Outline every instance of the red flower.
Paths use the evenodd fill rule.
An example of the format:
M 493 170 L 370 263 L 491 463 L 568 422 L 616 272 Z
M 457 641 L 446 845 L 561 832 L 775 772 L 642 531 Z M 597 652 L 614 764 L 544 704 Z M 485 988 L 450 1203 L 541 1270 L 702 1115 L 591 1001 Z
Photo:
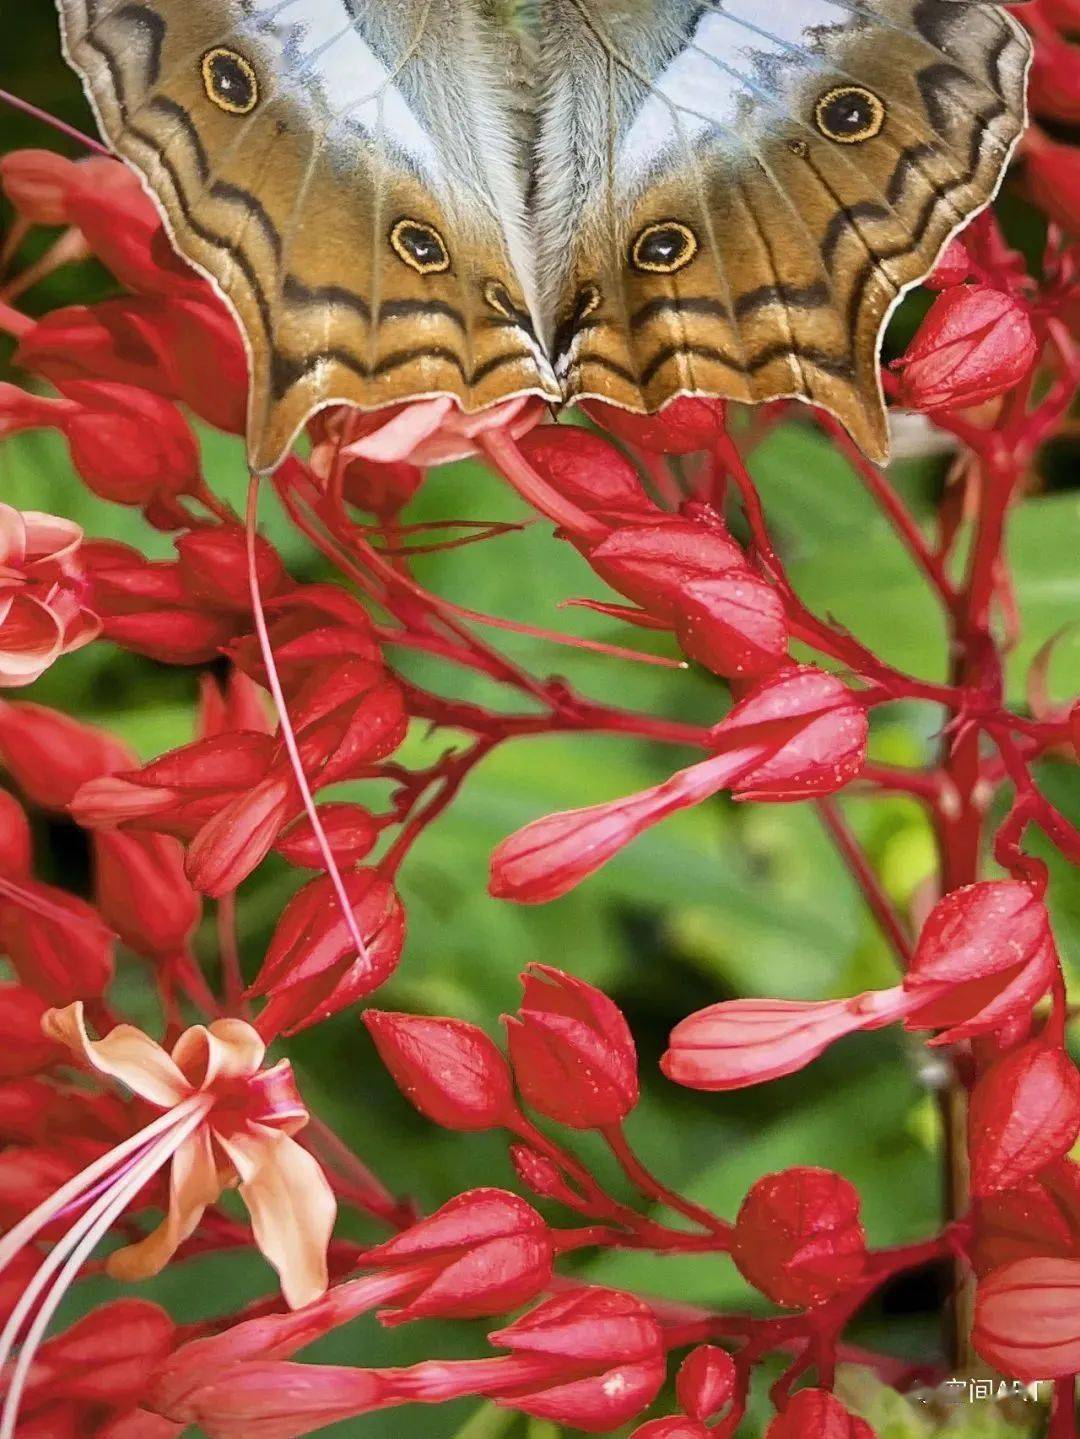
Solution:
M 665 1377 L 665 1358 L 660 1327 L 648 1306 L 638 1298 L 608 1289 L 583 1288 L 573 1293 L 550 1299 L 507 1328 L 490 1334 L 491 1340 L 516 1355 L 545 1357 L 560 1362 L 568 1371 L 566 1379 L 510 1398 L 496 1397 L 496 1402 L 556 1423 L 602 1433 L 630 1421 L 656 1397 Z
M 875 1439 L 874 1430 L 864 1420 L 852 1415 L 834 1395 L 823 1389 L 803 1389 L 791 1398 L 783 1412 L 773 1419 L 766 1432 L 765 1439 Z
M 360 957 L 329 877 L 324 875 L 304 885 L 290 900 L 281 915 L 258 976 L 248 992 L 250 996 L 266 996 L 269 1001 L 259 1020 L 265 1032 L 295 1032 L 328 1017 L 375 990 L 392 974 L 401 957 L 405 934 L 405 915 L 394 887 L 371 870 L 359 869 L 344 874 L 343 883 L 366 952 Z
M 1037 358 L 1038 346 L 1026 306 L 1011 294 L 983 285 L 957 287 L 944 291 L 934 303 L 904 356 L 892 364 L 900 373 L 900 398 L 905 405 L 928 412 L 969 408 L 1007 392 L 1026 378 Z
M 715 1346 L 703 1345 L 693 1350 L 680 1367 L 676 1381 L 676 1393 L 680 1405 L 692 1418 L 704 1422 L 719 1414 L 731 1400 L 736 1392 L 737 1374 L 734 1362 L 726 1351 Z
M 552 488 L 582 511 L 613 525 L 623 525 L 662 517 L 662 513 L 646 493 L 635 466 L 613 445 L 601 436 L 577 426 L 540 425 L 520 439 L 517 446 L 528 462 Z
M 1023 1045 L 998 1060 L 977 1082 L 971 1096 L 969 1122 L 972 1191 L 977 1197 L 1014 1187 L 1068 1152 L 1080 1132 L 1080 1073 L 1063 1049 L 1039 1039 Z
M 540 1113 L 572 1128 L 587 1129 L 619 1124 L 637 1103 L 639 1093 L 635 1045 L 622 1013 L 608 997 L 590 985 L 548 966 L 532 965 L 523 976 L 524 996 L 518 1016 L 505 1018 L 509 1052 L 517 1085 L 527 1103 Z
M 724 437 L 726 408 L 723 400 L 683 396 L 670 400 L 657 414 L 639 415 L 600 401 L 588 401 L 584 407 L 595 421 L 626 443 L 648 451 L 664 454 L 685 454 L 713 448 Z
M 1027 884 L 1016 881 L 986 881 L 952 891 L 935 906 L 924 926 L 903 987 L 915 1005 L 904 1024 L 909 1029 L 935 1028 L 947 1031 L 928 1041 L 932 1044 L 947 1044 L 992 1031 L 1017 1014 L 1026 1014 L 1048 989 L 1059 966 L 1046 906 Z
M 126 945 L 148 958 L 170 958 L 182 953 L 201 916 L 201 904 L 185 874 L 182 848 L 174 838 L 154 834 L 128 834 L 115 830 L 94 834 L 95 890 L 98 911 Z
M 1025 186 L 1032 200 L 1054 221 L 1073 235 L 1080 235 L 1080 148 L 1073 144 L 1062 143 L 1053 139 L 1037 126 L 1032 126 L 1026 134 L 1023 144 Z
M 710 1439 L 711 1431 L 703 1424 L 685 1416 L 677 1415 L 650 1420 L 633 1431 L 629 1439 Z
M 838 1038 L 854 1032 L 882 1027 L 904 1014 L 909 1004 L 899 988 L 880 992 L 868 992 L 851 998 L 817 1002 L 762 998 L 725 1001 L 698 1011 L 680 1022 L 671 1033 L 669 1045 L 660 1066 L 669 1079 L 695 1089 L 719 1091 L 741 1088 L 794 1073 L 815 1059 Z
M 731 678 L 753 678 L 776 671 L 787 658 L 789 632 L 784 605 L 776 589 L 746 567 L 734 568 L 716 578 L 687 585 L 675 624 L 676 634 L 684 653 L 717 674 Z
M 421 1113 L 443 1127 L 456 1130 L 485 1130 L 512 1123 L 518 1117 L 510 1071 L 501 1052 L 487 1035 L 476 1026 L 457 1020 L 430 1018 L 368 1009 L 362 1017 L 381 1057 L 401 1091 Z
M 54 811 L 65 811 L 81 786 L 93 779 L 129 767 L 134 761 L 133 753 L 107 732 L 79 722 L 55 710 L 28 702 L 0 703 L 0 759 L 25 795 L 35 804 Z
M 22 512 L 0 503 L 0 688 L 23 686 L 40 677 L 56 659 L 91 642 L 100 631 L 100 621 L 81 602 L 82 575 L 77 556 L 82 542 L 82 530 L 68 520 L 36 512 Z
M 0 984 L 0 1030 L 5 1038 L 0 1053 L 0 1079 L 7 1080 L 35 1074 L 62 1058 L 63 1051 L 42 1032 L 41 1021 L 49 1006 L 39 994 L 24 984 Z
M 537 1295 L 550 1281 L 553 1255 L 552 1237 L 546 1224 L 531 1206 L 516 1196 L 500 1189 L 475 1189 L 462 1194 L 394 1238 L 364 1254 L 361 1263 L 413 1276 L 401 1307 L 379 1313 L 383 1324 L 392 1325 L 429 1317 L 472 1318 L 512 1311 Z
M 730 788 L 736 798 L 787 801 L 834 792 L 856 776 L 865 760 L 868 725 L 865 710 L 855 695 L 834 677 L 811 667 L 792 667 L 762 682 L 711 732 L 717 755 L 679 772 L 657 786 L 616 801 L 552 815 L 531 824 L 504 840 L 492 854 L 490 893 L 522 903 L 540 903 L 562 896 L 607 862 L 630 841 L 673 812 L 695 805 L 723 788 Z
M 745 1278 L 778 1304 L 797 1307 L 819 1304 L 852 1285 L 862 1276 L 866 1255 L 865 1235 L 859 1217 L 859 1195 L 852 1185 L 838 1174 L 819 1168 L 794 1168 L 761 1178 L 749 1191 L 736 1218 L 732 1256 Z
M 1048 1166 L 1037 1179 L 1009 1190 L 996 1192 L 979 1201 L 975 1210 L 975 1230 L 971 1254 L 972 1265 L 979 1274 L 985 1274 L 1017 1259 L 1053 1256 L 1071 1258 L 1080 1254 L 1080 1170 L 1067 1159 Z
M 653 523 L 623 526 L 588 551 L 590 564 L 608 584 L 649 612 L 674 624 L 681 613 L 688 586 L 701 582 L 712 582 L 729 570 L 746 571 L 746 557 L 718 519 L 700 520 L 666 518 Z

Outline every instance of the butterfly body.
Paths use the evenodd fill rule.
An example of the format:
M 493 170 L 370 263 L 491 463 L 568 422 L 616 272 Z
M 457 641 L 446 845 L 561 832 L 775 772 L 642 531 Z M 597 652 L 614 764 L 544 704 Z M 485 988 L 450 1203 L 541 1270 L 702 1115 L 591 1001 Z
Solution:
M 886 434 L 877 363 L 882 328 L 899 295 L 928 271 L 946 239 L 993 194 L 1022 124 L 1029 48 L 1018 25 L 994 4 L 955 0 L 543 0 L 514 16 L 510 0 L 59 0 L 68 56 L 85 79 L 105 134 L 159 198 L 178 248 L 215 282 L 239 318 L 252 361 L 249 443 L 254 464 L 273 465 L 312 410 L 335 401 L 371 407 L 443 393 L 470 412 L 527 393 L 560 403 L 592 396 L 637 411 L 655 411 L 677 394 L 710 394 L 751 402 L 791 395 L 811 400 L 836 414 L 871 455 L 884 453 Z

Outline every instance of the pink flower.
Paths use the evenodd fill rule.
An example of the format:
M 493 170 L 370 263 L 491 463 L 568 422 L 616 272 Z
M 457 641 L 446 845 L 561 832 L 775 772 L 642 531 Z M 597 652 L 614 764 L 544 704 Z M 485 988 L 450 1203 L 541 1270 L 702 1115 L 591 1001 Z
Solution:
M 863 993 L 852 998 L 815 1002 L 778 999 L 742 999 L 722 1002 L 691 1014 L 674 1028 L 660 1066 L 669 1079 L 692 1088 L 717 1091 L 738 1089 L 794 1073 L 819 1056 L 835 1040 L 850 1033 L 882 1027 L 905 1014 L 909 1005 L 902 991 L 898 989 Z
M 80 601 L 81 578 L 76 556 L 82 541 L 82 529 L 68 520 L 36 512 L 22 512 L 0 503 L 0 689 L 27 685 L 42 675 L 56 659 L 89 643 L 100 631 L 100 622 Z
M 112 1252 L 105 1265 L 113 1276 L 131 1281 L 157 1274 L 198 1224 L 207 1205 L 215 1203 L 223 1189 L 236 1183 L 251 1217 L 256 1244 L 279 1272 L 284 1296 L 291 1307 L 301 1307 L 323 1294 L 327 1283 L 326 1252 L 336 1212 L 334 1195 L 317 1162 L 290 1137 L 308 1121 L 286 1060 L 262 1071 L 265 1045 L 245 1021 L 225 1019 L 187 1030 L 169 1053 L 139 1030 L 123 1023 L 98 1042 L 88 1038 L 81 1003 L 45 1015 L 43 1032 L 89 1069 L 118 1082 L 160 1111 L 158 1118 L 76 1175 L 13 1227 L 0 1242 L 0 1270 L 55 1219 L 83 1210 L 34 1275 L 0 1339 L 0 1366 L 38 1304 L 10 1380 L 0 1426 L 13 1426 L 29 1370 L 50 1318 L 89 1253 L 154 1175 L 170 1166 L 169 1204 L 163 1221 L 146 1238 Z
M 978 1282 L 973 1340 L 978 1353 L 999 1372 L 1025 1380 L 1051 1379 L 1073 1375 L 1080 1369 L 1080 1258 L 1030 1257 L 1005 1265 Z
M 342 430 L 314 452 L 311 465 L 318 477 L 327 478 L 331 463 L 345 463 L 354 458 L 385 464 L 406 463 L 420 467 L 439 465 L 483 453 L 482 437 L 491 432 L 504 432 L 515 439 L 526 433 L 547 414 L 545 401 L 531 396 L 510 400 L 473 414 L 466 414 L 452 397 L 443 396 L 361 414 L 345 413 Z

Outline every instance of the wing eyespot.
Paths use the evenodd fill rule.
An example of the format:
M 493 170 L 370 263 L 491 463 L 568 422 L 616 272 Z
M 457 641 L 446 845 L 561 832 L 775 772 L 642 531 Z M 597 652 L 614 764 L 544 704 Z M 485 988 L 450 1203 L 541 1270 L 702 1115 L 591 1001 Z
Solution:
M 450 257 L 443 239 L 437 230 L 425 222 L 406 217 L 398 220 L 392 227 L 389 237 L 390 245 L 400 260 L 416 272 L 424 275 L 444 272 L 450 268 Z
M 204 54 L 201 61 L 202 78 L 206 95 L 214 105 L 230 114 L 241 116 L 251 113 L 259 102 L 259 82 L 254 66 L 241 54 L 226 47 L 215 47 Z
M 884 103 L 877 95 L 862 86 L 842 86 L 832 88 L 820 96 L 815 104 L 814 119 L 817 130 L 828 139 L 840 144 L 858 144 L 876 137 L 884 126 L 886 115 Z
M 668 274 L 677 272 L 690 263 L 698 252 L 699 244 L 694 231 L 679 221 L 667 220 L 649 225 L 636 236 L 630 248 L 629 261 L 632 268 L 642 272 Z

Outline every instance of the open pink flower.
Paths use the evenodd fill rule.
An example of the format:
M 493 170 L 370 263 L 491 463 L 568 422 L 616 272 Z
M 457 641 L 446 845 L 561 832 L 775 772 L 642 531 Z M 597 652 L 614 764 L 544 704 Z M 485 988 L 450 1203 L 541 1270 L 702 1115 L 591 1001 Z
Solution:
M 97 1042 L 88 1036 L 81 1002 L 44 1015 L 42 1030 L 87 1067 L 121 1084 L 162 1112 L 155 1120 L 75 1175 L 6 1234 L 0 1244 L 0 1272 L 46 1227 L 73 1214 L 77 1216 L 32 1277 L 0 1337 L 0 1368 L 24 1328 L 21 1351 L 10 1378 L 0 1423 L 0 1434 L 11 1433 L 26 1379 L 51 1317 L 90 1253 L 154 1175 L 171 1165 L 168 1209 L 162 1223 L 143 1239 L 111 1253 L 105 1266 L 116 1279 L 135 1280 L 156 1275 L 196 1228 L 206 1207 L 216 1202 L 223 1190 L 236 1184 L 251 1216 L 255 1242 L 280 1274 L 283 1294 L 290 1307 L 298 1308 L 318 1298 L 328 1286 L 326 1252 L 336 1212 L 335 1196 L 318 1163 L 291 1137 L 308 1121 L 287 1060 L 261 1070 L 266 1047 L 256 1031 L 241 1019 L 222 1019 L 185 1030 L 170 1053 L 138 1029 L 123 1023 Z
M 423 468 L 482 454 L 481 435 L 501 429 L 515 440 L 533 428 L 547 414 L 547 406 L 539 398 L 526 396 L 513 399 L 473 414 L 466 414 L 452 397 L 440 396 L 362 414 L 344 409 L 338 422 L 336 411 L 321 425 L 326 438 L 313 449 L 310 466 L 320 478 L 327 478 L 332 468 L 354 459 L 383 464 L 407 463 Z
M 80 603 L 78 571 L 73 559 L 82 541 L 82 529 L 66 519 L 32 511 L 22 512 L 6 504 L 0 504 L 0 689 L 27 685 L 44 673 L 59 656 L 88 644 L 100 631 L 100 622 Z

